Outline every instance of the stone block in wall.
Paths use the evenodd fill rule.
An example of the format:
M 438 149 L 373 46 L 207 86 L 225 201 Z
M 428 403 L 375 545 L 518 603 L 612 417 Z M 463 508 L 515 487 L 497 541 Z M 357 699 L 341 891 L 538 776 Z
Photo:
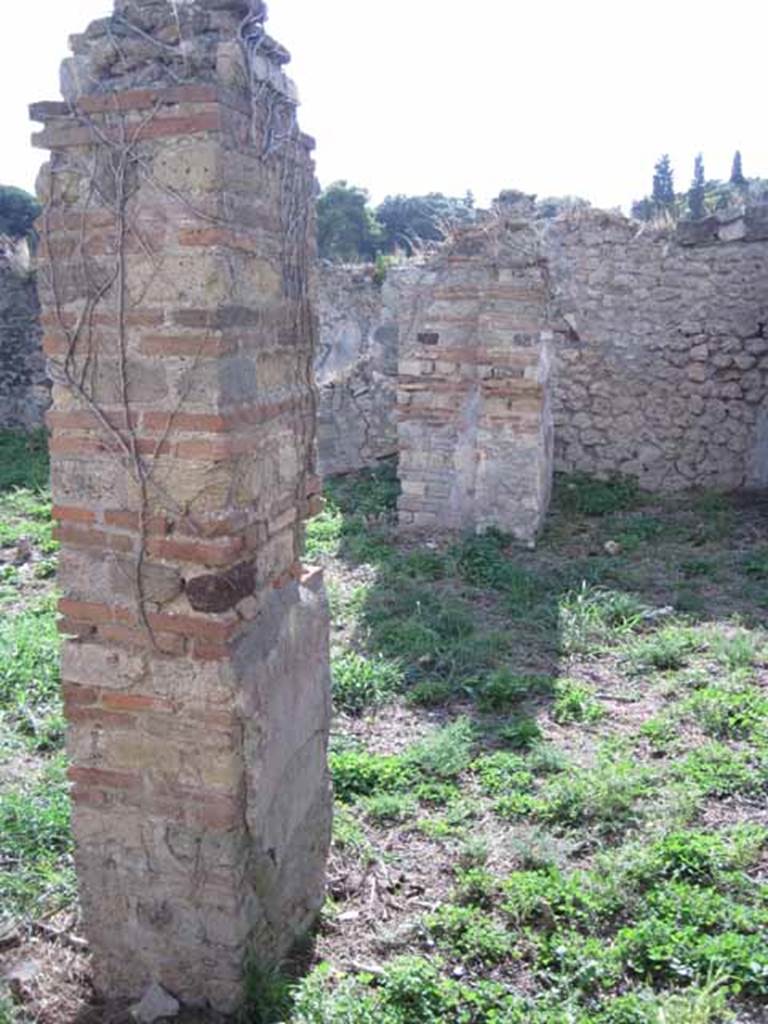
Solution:
M 744 220 L 745 226 L 744 241 L 759 241 L 768 240 L 768 205 L 762 205 L 749 208 L 745 211 Z
M 718 233 L 721 225 L 716 217 L 712 216 L 696 220 L 684 220 L 679 222 L 676 227 L 676 236 L 680 245 L 697 245 L 716 242 L 718 238 Z
M 127 55 L 106 27 L 124 41 L 125 23 L 104 18 L 76 40 L 75 66 L 68 65 L 69 103 L 37 105 L 32 112 L 46 125 L 37 139 L 52 155 L 38 182 L 43 201 L 39 277 L 46 351 L 55 385 L 51 424 L 52 485 L 61 555 L 62 670 L 80 896 L 98 990 L 111 997 L 135 998 L 156 982 L 183 1001 L 231 1012 L 239 1001 L 246 959 L 276 965 L 322 905 L 332 799 L 325 757 L 329 724 L 328 610 L 320 573 L 301 567 L 302 523 L 315 491 L 312 273 L 314 185 L 311 143 L 296 127 L 293 91 L 281 91 L 283 52 L 267 39 L 258 56 L 275 60 L 268 87 L 252 91 L 246 63 L 233 75 L 246 4 L 121 0 L 121 11 L 142 29 Z

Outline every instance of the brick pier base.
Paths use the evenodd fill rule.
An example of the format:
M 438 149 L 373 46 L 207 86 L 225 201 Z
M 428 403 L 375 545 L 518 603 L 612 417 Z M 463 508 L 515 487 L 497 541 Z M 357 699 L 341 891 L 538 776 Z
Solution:
M 314 322 L 309 290 L 313 239 L 311 142 L 296 129 L 294 89 L 281 70 L 288 57 L 239 0 L 116 0 L 116 12 L 76 37 L 61 76 L 67 102 L 36 104 L 31 115 L 46 125 L 35 141 L 53 154 L 40 176 L 40 287 L 54 400 L 50 415 L 53 491 L 61 550 L 62 674 L 66 708 L 80 895 L 99 988 L 110 997 L 137 997 L 155 980 L 183 1001 L 230 1010 L 237 1004 L 246 957 L 274 964 L 311 923 L 323 900 L 331 810 L 326 754 L 329 717 L 328 620 L 322 578 L 299 565 L 303 520 L 313 500 L 314 388 L 311 372 Z

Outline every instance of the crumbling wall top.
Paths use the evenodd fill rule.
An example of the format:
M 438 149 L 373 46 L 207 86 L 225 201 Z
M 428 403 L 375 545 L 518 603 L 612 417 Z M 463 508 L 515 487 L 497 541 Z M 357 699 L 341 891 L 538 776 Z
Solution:
M 69 37 L 73 56 L 62 62 L 60 83 L 62 94 L 70 104 L 85 95 L 97 95 L 121 90 L 203 83 L 218 83 L 247 92 L 253 80 L 266 81 L 280 92 L 295 99 L 295 88 L 281 70 L 290 60 L 289 52 L 266 33 L 267 6 L 260 0 L 115 0 L 113 14 L 93 21 L 82 33 Z

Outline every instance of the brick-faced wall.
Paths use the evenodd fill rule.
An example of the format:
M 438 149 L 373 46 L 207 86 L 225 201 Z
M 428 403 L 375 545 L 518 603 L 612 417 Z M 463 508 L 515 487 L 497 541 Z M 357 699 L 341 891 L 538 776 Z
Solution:
M 549 388 L 552 332 L 549 327 L 547 281 L 542 269 L 539 239 L 531 224 L 528 200 L 517 194 L 477 226 L 459 232 L 455 240 L 410 274 L 410 287 L 402 290 L 400 308 L 400 353 L 397 412 L 402 493 L 399 503 L 399 524 L 406 529 L 457 529 L 479 531 L 495 525 L 525 544 L 533 543 L 548 506 L 552 473 L 552 418 Z

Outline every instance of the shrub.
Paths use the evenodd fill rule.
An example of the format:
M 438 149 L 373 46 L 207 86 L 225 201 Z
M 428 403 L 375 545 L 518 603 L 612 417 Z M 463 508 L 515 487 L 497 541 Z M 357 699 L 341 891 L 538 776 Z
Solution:
M 378 824 L 389 825 L 403 822 L 413 815 L 417 804 L 415 796 L 405 793 L 389 793 L 383 792 L 364 798 L 364 805 L 366 814 L 370 820 Z
M 474 740 L 474 730 L 470 721 L 464 717 L 451 724 L 431 733 L 402 756 L 405 762 L 423 775 L 444 780 L 454 779 L 467 769 L 472 759 L 472 751 Z
M 737 683 L 708 686 L 698 691 L 686 701 L 686 707 L 694 716 L 708 735 L 727 739 L 750 739 L 759 733 L 768 731 L 768 699 L 760 687 Z
M 445 557 L 440 552 L 422 549 L 411 553 L 404 558 L 400 566 L 401 571 L 410 577 L 431 580 L 438 580 L 443 578 L 447 575 L 449 566 Z
M 538 743 L 542 737 L 542 732 L 536 720 L 528 716 L 522 716 L 514 719 L 500 728 L 498 732 L 498 738 L 513 749 L 529 749 Z
M 503 883 L 504 902 L 502 907 L 518 927 L 528 925 L 548 931 L 567 923 L 575 927 L 593 927 L 615 914 L 620 908 L 614 897 L 604 890 L 597 879 L 584 872 L 563 873 L 556 867 L 550 866 L 543 870 L 532 870 L 513 872 Z
M 410 704 L 431 708 L 440 706 L 448 703 L 457 696 L 457 687 L 449 681 L 444 679 L 428 679 L 415 684 L 406 694 L 406 701 Z
M 751 756 L 746 752 L 734 750 L 720 743 L 713 742 L 699 747 L 686 756 L 684 760 L 676 766 L 676 773 L 681 780 L 698 786 L 706 796 L 723 797 L 739 793 L 754 793 L 764 789 L 768 781 L 765 769 L 759 770 L 753 765 Z
M 539 942 L 535 964 L 536 971 L 543 983 L 548 986 L 557 986 L 562 990 L 577 993 L 583 996 L 592 997 L 611 990 L 617 985 L 622 973 L 619 950 L 603 938 L 585 935 L 572 931 L 554 931 Z
M 497 881 L 491 873 L 482 867 L 472 867 L 465 869 L 459 869 L 456 873 L 455 899 L 458 904 L 478 907 L 488 910 L 493 906 L 494 898 L 497 888 Z

